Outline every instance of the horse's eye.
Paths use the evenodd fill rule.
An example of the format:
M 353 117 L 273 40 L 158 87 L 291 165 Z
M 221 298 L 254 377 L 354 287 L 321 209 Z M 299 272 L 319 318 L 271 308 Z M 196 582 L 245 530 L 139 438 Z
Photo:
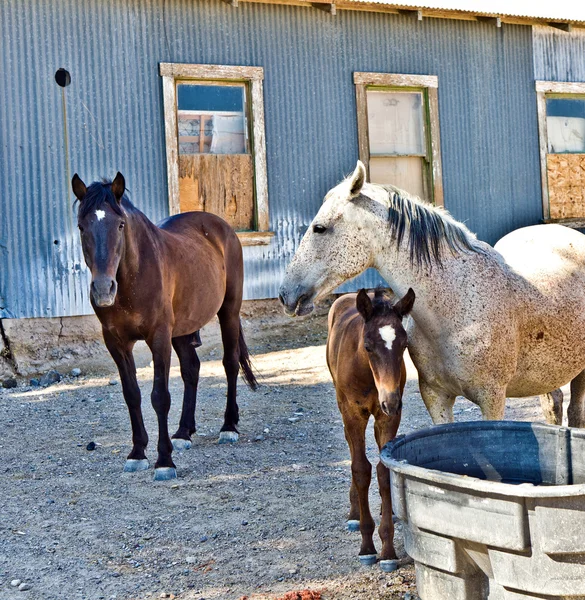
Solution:
M 119 225 L 119 229 L 121 230 L 124 229 L 125 225 L 124 221 L 123 223 L 122 221 Z
M 313 232 L 316 233 L 320 234 L 325 233 L 327 229 L 326 227 L 322 225 L 317 224 L 313 226 Z
M 368 344 L 364 344 L 364 347 L 367 352 L 370 353 L 372 350 L 371 346 Z

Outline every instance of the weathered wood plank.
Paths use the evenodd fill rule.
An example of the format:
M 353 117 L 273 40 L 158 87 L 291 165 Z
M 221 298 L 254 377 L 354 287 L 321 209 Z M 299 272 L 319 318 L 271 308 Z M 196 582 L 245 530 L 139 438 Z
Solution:
M 263 80 L 263 68 L 250 66 L 215 65 L 197 64 L 169 63 L 160 62 L 159 67 L 160 75 L 164 77 L 193 78 L 223 80 Z
M 232 155 L 210 154 L 179 155 L 179 191 L 181 212 L 193 210 L 204 210 L 215 214 L 225 219 L 236 230 L 248 231 L 254 228 L 254 201 L 252 156 L 245 154 Z
M 167 163 L 167 177 L 169 200 L 169 207 L 170 215 L 180 213 L 178 179 L 178 151 L 177 128 L 176 99 L 176 90 L 173 77 L 163 76 L 163 97 L 165 128 L 165 139 Z
M 368 128 L 368 123 L 367 102 L 365 85 L 360 84 L 356 84 L 356 97 L 357 117 L 358 139 L 358 146 L 359 158 L 366 167 L 368 182 L 370 179 L 370 173 L 369 162 L 370 158 L 369 151 Z
M 438 88 L 438 77 L 429 75 L 392 74 L 388 73 L 376 73 L 354 72 L 354 84 L 387 86 L 408 87 L 417 87 Z
M 440 135 L 438 95 L 438 82 L 436 87 L 431 87 L 427 90 L 429 107 L 430 134 L 431 154 L 431 163 L 433 187 L 433 201 L 436 206 L 444 206 L 444 199 L 442 175 L 442 167 Z

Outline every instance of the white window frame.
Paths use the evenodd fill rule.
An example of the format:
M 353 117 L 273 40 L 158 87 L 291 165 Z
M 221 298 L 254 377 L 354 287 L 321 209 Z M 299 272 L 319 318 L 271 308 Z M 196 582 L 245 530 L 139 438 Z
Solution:
M 229 81 L 244 82 L 249 85 L 251 98 L 252 142 L 253 153 L 256 232 L 237 232 L 242 245 L 255 245 L 268 244 L 274 235 L 269 229 L 269 215 L 263 91 L 264 71 L 262 67 L 213 65 L 201 64 L 159 63 L 159 72 L 162 77 L 168 185 L 169 201 L 169 210 L 171 215 L 178 214 L 180 210 L 179 193 L 178 135 L 177 116 L 177 81 L 195 80 L 200 81 Z
M 424 116 L 428 123 L 428 130 L 430 141 L 431 188 L 432 200 L 436 206 L 444 206 L 442 175 L 442 168 L 440 146 L 440 136 L 438 102 L 438 76 L 363 72 L 354 72 L 353 78 L 356 89 L 356 99 L 358 134 L 359 157 L 366 167 L 369 176 L 369 168 L 370 156 L 369 149 L 367 103 L 366 92 L 368 87 L 409 88 L 417 88 L 423 91 L 426 97 L 426 105 L 425 110 L 429 114 Z M 428 145 L 429 140 L 425 140 Z
M 585 218 L 551 219 L 550 214 L 550 201 L 548 183 L 547 156 L 548 154 L 548 135 L 546 115 L 546 100 L 547 94 L 574 94 L 585 95 L 585 83 L 581 82 L 561 82 L 541 81 L 537 80 L 535 84 L 537 99 L 537 108 L 539 135 L 541 178 L 543 217 L 545 223 L 553 222 L 560 223 L 569 227 L 577 228 L 581 228 L 585 227 Z

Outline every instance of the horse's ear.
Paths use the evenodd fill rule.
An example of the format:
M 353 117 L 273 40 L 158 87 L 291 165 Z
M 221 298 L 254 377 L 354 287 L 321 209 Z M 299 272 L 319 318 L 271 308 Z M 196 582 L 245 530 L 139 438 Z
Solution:
M 75 173 L 72 179 L 72 189 L 74 194 L 79 201 L 83 202 L 87 192 L 87 188 L 81 178 Z
M 415 299 L 415 293 L 411 287 L 407 292 L 394 306 L 395 310 L 401 318 L 407 315 L 412 309 Z
M 359 195 L 362 189 L 366 179 L 366 170 L 364 164 L 358 159 L 356 167 L 350 179 L 350 194 L 352 198 L 353 198 Z
M 371 300 L 368 294 L 364 289 L 360 289 L 357 295 L 356 300 L 356 307 L 361 316 L 363 317 L 366 322 L 369 321 L 372 316 L 373 312 L 373 308 Z
M 117 202 L 120 203 L 125 191 L 125 180 L 123 175 L 119 172 L 118 172 L 112 183 L 111 188 L 113 194 Z

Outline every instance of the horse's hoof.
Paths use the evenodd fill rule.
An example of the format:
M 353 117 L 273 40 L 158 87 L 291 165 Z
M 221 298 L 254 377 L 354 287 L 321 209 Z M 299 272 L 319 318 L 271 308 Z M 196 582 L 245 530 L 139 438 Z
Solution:
M 127 459 L 124 468 L 124 472 L 136 472 L 146 470 L 149 468 L 149 463 L 148 459 Z
M 188 450 L 190 449 L 192 444 L 190 440 L 188 440 L 180 438 L 172 438 L 171 443 L 172 441 L 173 449 L 176 451 L 183 451 Z
M 377 555 L 375 554 L 372 554 L 368 555 L 360 555 L 359 557 L 360 563 L 364 566 L 371 566 L 376 564 L 377 560 Z
M 160 468 L 155 468 L 154 481 L 164 481 L 171 480 L 177 478 L 176 468 L 172 467 L 158 467 Z
M 382 571 L 389 573 L 394 571 L 398 569 L 399 565 L 399 564 L 398 560 L 380 560 L 380 567 Z
M 239 433 L 232 431 L 221 431 L 219 437 L 218 444 L 236 443 L 239 438 Z
M 360 521 L 358 520 L 348 520 L 347 523 L 347 527 L 348 531 L 353 532 L 359 532 L 360 530 Z

